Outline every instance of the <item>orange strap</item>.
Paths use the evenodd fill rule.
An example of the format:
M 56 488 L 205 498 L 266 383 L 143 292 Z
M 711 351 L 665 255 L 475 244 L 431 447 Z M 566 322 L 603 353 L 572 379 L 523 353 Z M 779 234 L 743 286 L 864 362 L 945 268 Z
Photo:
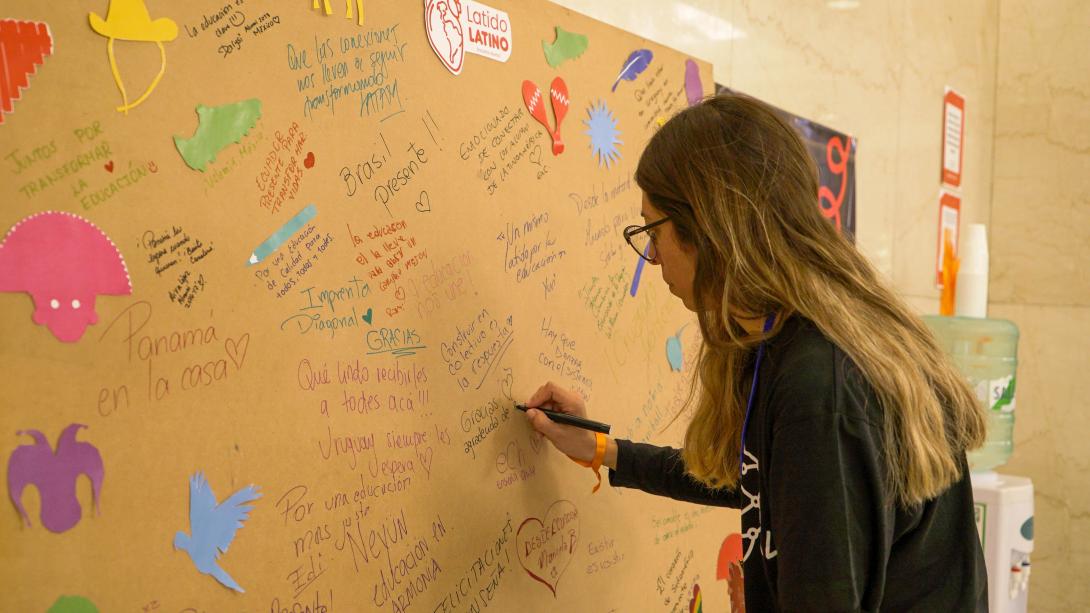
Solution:
M 597 478 L 597 483 L 592 489 L 592 493 L 596 493 L 600 489 L 601 483 L 600 469 L 603 461 L 607 445 L 607 436 L 599 432 L 595 432 L 596 442 L 595 454 L 592 460 L 588 462 L 567 456 L 574 462 L 582 466 L 591 468 L 594 472 Z

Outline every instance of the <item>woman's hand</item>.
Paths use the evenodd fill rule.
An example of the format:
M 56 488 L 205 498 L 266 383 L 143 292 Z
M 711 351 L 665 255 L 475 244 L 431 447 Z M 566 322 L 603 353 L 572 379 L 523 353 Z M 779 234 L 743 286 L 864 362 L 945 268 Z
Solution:
M 549 382 L 537 390 L 525 404 L 531 408 L 526 412 L 527 418 L 535 429 L 544 436 L 559 450 L 572 458 L 589 462 L 594 458 L 596 447 L 596 439 L 594 433 L 584 429 L 551 421 L 539 408 L 557 411 L 580 417 L 586 417 L 586 406 L 577 394 Z

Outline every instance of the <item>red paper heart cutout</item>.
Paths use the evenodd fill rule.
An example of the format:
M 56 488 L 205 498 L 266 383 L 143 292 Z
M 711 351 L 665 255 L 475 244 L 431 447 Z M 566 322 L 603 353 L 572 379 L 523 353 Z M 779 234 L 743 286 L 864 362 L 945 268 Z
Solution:
M 579 512 L 573 503 L 567 500 L 558 500 L 549 507 L 543 520 L 535 517 L 529 517 L 520 524 L 516 534 L 516 547 L 520 564 L 531 577 L 548 587 L 556 598 L 556 588 L 560 578 L 574 556 L 579 530 Z

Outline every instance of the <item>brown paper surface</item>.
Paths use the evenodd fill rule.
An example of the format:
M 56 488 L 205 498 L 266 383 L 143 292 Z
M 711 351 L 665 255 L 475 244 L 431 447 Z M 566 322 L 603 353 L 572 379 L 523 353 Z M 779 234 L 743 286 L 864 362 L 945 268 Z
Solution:
M 98 319 L 72 344 L 31 320 L 34 306 L 27 292 L 0 292 L 4 385 L 0 387 L 0 452 L 5 462 L 39 430 L 52 447 L 66 425 L 85 424 L 76 439 L 99 450 L 105 471 L 96 515 L 88 476 L 74 479 L 79 521 L 59 535 L 41 525 L 42 493 L 32 484 L 21 493 L 29 527 L 9 502 L 0 517 L 0 568 L 6 578 L 0 610 L 44 611 L 62 595 L 84 596 L 102 611 L 689 611 L 696 584 L 706 610 L 725 610 L 728 585 L 715 577 L 720 546 L 738 524 L 736 511 L 714 510 L 608 487 L 592 496 L 593 475 L 536 438 L 513 406 L 549 379 L 582 393 L 594 419 L 610 422 L 615 437 L 677 445 L 687 417 L 667 427 L 684 400 L 700 333 L 650 265 L 630 295 L 638 258 L 620 236 L 622 227 L 639 222 L 640 192 L 631 178 L 641 150 L 657 123 L 685 105 L 685 55 L 545 2 L 495 2 L 511 19 L 513 49 L 506 63 L 467 53 L 460 76 L 451 75 L 428 45 L 422 2 L 364 3 L 363 27 L 335 1 L 329 17 L 306 2 L 147 2 L 148 13 L 177 23 L 177 39 L 162 43 L 167 63 L 162 80 L 144 102 L 125 113 L 108 64 L 107 40 L 89 27 L 88 11 L 107 18 L 108 3 L 29 3 L 0 17 L 48 23 L 54 44 L 0 124 L 0 221 L 5 229 L 42 210 L 71 212 L 97 225 L 117 246 L 132 282 L 132 295 L 98 295 L 92 304 Z M 203 472 L 219 503 L 251 483 L 263 494 L 216 563 L 246 591 L 238 594 L 198 571 L 187 553 L 172 546 L 176 532 L 190 533 L 190 477 Z M 197 105 L 216 107 L 257 98 L 261 117 L 240 141 L 221 148 L 202 173 L 186 165 L 172 140 L 198 131 Z M 554 156 L 548 131 L 530 117 L 521 97 L 524 78 L 547 90 L 557 75 L 566 82 L 572 104 L 560 128 L 566 151 Z M 130 104 L 157 74 L 161 60 L 155 42 L 117 40 L 114 48 Z M 592 156 L 587 109 L 603 101 L 618 121 L 620 158 L 607 168 Z M 584 54 L 552 69 L 541 51 L 557 25 L 590 39 Z M 247 265 L 253 250 L 310 203 L 317 214 L 262 262 Z M 630 52 L 652 49 L 654 60 L 636 79 L 611 87 Z M 672 372 L 665 350 L 671 336 L 681 341 L 685 370 Z M 711 66 L 698 60 L 705 91 L 711 91 Z M 87 264 L 76 257 L 68 262 L 78 279 Z

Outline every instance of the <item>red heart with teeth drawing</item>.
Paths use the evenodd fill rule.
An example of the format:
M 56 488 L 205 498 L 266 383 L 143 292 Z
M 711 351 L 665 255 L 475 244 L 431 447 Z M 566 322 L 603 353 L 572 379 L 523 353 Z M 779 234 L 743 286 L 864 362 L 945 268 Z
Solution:
M 544 518 L 529 517 L 520 524 L 516 534 L 516 548 L 520 563 L 529 576 L 548 587 L 556 598 L 556 589 L 558 581 L 573 557 L 579 534 L 579 512 L 573 503 L 567 500 L 558 500 L 550 506 Z
M 561 137 L 560 126 L 570 106 L 570 101 L 567 85 L 561 77 L 555 77 L 550 86 L 549 96 L 555 119 L 555 128 L 551 127 L 548 120 L 542 93 L 539 87 L 531 81 L 523 80 L 522 91 L 524 102 L 532 117 L 544 126 L 552 138 L 553 142 L 552 146 L 553 154 L 558 155 L 562 153 L 565 147 Z

